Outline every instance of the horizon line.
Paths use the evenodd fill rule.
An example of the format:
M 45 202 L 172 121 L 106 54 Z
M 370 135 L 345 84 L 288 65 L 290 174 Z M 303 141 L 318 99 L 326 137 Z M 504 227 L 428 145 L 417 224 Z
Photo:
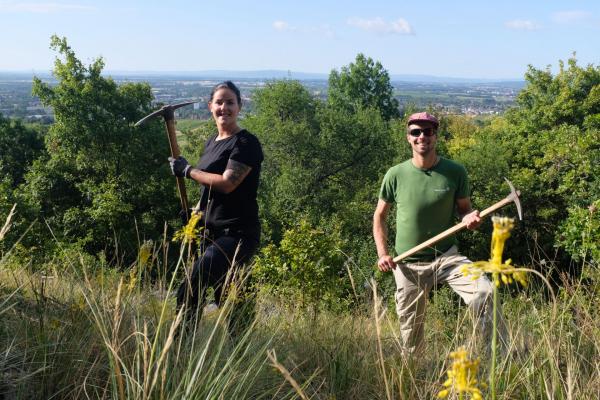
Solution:
M 105 69 L 102 74 L 113 75 L 131 75 L 135 76 L 152 75 L 164 75 L 168 76 L 189 75 L 195 75 L 199 78 L 227 78 L 225 77 L 246 79 L 251 78 L 271 78 L 282 78 L 287 76 L 293 79 L 293 75 L 311 76 L 315 79 L 321 79 L 325 80 L 329 77 L 330 73 L 320 72 L 311 72 L 277 69 L 234 70 L 219 69 L 199 70 L 149 70 Z M 526 80 L 522 77 L 519 78 L 515 77 L 506 78 L 494 77 L 467 77 L 409 73 L 392 73 L 388 71 L 389 80 L 402 80 L 398 78 L 405 78 L 411 81 L 419 80 L 420 82 L 437 81 L 494 82 L 522 82 Z M 0 74 L 9 74 L 34 75 L 37 73 L 51 75 L 53 69 L 43 69 L 39 70 L 33 69 L 26 70 L 0 69 Z M 205 73 L 208 76 L 200 76 Z

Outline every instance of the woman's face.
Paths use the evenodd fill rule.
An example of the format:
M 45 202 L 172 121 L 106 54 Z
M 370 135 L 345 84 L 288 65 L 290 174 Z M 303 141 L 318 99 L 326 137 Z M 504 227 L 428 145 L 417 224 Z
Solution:
M 219 88 L 214 94 L 212 99 L 209 103 L 209 109 L 217 125 L 228 126 L 237 123 L 237 117 L 240 111 L 240 106 L 238 103 L 236 95 L 233 91 L 227 88 Z

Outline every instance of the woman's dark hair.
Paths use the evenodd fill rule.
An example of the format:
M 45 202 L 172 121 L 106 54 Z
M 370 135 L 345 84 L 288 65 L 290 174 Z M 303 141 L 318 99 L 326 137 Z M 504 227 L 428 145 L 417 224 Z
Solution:
M 235 93 L 239 107 L 242 104 L 240 90 L 232 81 L 228 80 L 223 82 L 222 82 L 213 87 L 213 88 L 210 94 L 210 100 L 208 101 L 212 102 L 215 93 L 219 90 L 225 88 L 229 89 Z

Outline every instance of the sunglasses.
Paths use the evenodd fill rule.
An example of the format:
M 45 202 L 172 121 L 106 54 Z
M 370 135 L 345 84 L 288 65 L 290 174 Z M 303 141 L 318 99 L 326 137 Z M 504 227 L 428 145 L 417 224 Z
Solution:
M 435 133 L 434 129 L 431 127 L 422 129 L 418 128 L 412 129 L 409 132 L 410 135 L 414 137 L 418 137 L 422 134 L 427 137 L 433 136 Z

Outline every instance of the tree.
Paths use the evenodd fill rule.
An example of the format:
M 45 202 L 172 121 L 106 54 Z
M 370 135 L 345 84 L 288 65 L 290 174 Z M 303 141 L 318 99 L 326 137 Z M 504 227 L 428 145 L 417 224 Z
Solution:
M 524 206 L 524 229 L 515 232 L 515 251 L 521 254 L 519 261 L 526 262 L 533 253 L 539 258 L 554 259 L 557 248 L 567 250 L 572 256 L 582 258 L 582 253 L 598 254 L 593 246 L 588 246 L 590 236 L 583 236 L 596 223 L 597 215 L 586 211 L 595 208 L 595 202 L 600 196 L 600 124 L 600 68 L 589 65 L 584 68 L 578 66 L 573 57 L 568 62 L 568 70 L 561 61 L 559 71 L 555 77 L 549 70 L 541 71 L 530 67 L 526 75 L 527 85 L 518 96 L 517 105 L 504 116 L 496 119 L 488 126 L 478 131 L 470 139 L 475 141 L 465 145 L 459 157 L 469 170 L 474 184 L 474 199 L 477 206 L 482 207 L 497 200 L 502 175 L 506 176 L 522 191 L 521 201 Z M 563 269 L 568 269 L 571 261 L 562 251 L 557 255 Z M 575 235 L 579 228 L 582 236 Z
M 44 144 L 42 134 L 39 130 L 27 127 L 19 120 L 5 118 L 0 114 L 0 153 L 2 157 L 0 161 L 0 176 L 8 178 L 13 189 L 23 181 L 25 173 L 35 159 L 38 158 L 44 149 Z
M 563 61 L 559 61 L 559 72 L 554 76 L 549 67 L 545 70 L 538 70 L 530 65 L 525 76 L 528 85 L 517 96 L 517 106 L 507 113 L 507 119 L 529 133 L 539 130 L 549 129 L 564 124 L 583 127 L 597 121 L 600 114 L 600 66 L 596 67 L 589 65 L 584 68 L 578 66 L 575 55 L 567 61 L 567 69 Z
M 377 185 L 384 168 L 396 153 L 391 145 L 389 128 L 377 110 L 372 108 L 359 108 L 354 112 L 321 102 L 310 94 L 298 81 L 280 81 L 270 83 L 254 93 L 255 114 L 244 121 L 245 125 L 259 136 L 263 145 L 265 156 L 259 194 L 261 207 L 267 230 L 275 241 L 280 240 L 284 227 L 288 227 L 301 217 L 309 217 L 310 223 L 317 224 L 345 211 L 360 196 L 365 195 L 367 189 L 371 196 L 375 196 L 376 191 L 372 185 Z
M 371 107 L 377 109 L 380 113 L 382 118 L 386 121 L 399 117 L 399 103 L 393 96 L 393 91 L 388 74 L 379 61 L 376 62 L 360 53 L 356 57 L 355 63 L 351 63 L 347 66 L 342 67 L 340 72 L 332 70 L 329 77 L 329 86 L 328 95 L 329 103 L 337 109 L 344 109 L 350 112 Z
M 177 202 L 172 178 L 169 173 L 166 158 L 169 153 L 164 131 L 159 122 L 137 129 L 132 124 L 151 111 L 153 95 L 148 84 L 124 84 L 119 86 L 110 78 L 104 78 L 101 74 L 104 64 L 100 57 L 86 67 L 79 61 L 65 39 L 53 35 L 50 46 L 64 58 L 56 58 L 54 72 L 59 84 L 52 86 L 34 78 L 33 91 L 44 104 L 54 109 L 55 121 L 44 139 L 48 154 L 36 161 L 26 177 L 27 181 L 22 190 L 24 200 L 51 226 L 59 239 L 78 244 L 91 253 L 105 249 L 111 251 L 117 248 L 134 252 L 137 248 L 137 233 L 143 236 L 158 236 L 162 233 L 164 221 L 175 216 Z
M 44 128 L 40 126 L 26 126 L 20 120 L 3 118 L 0 114 L 0 216 L 6 216 L 18 200 L 18 186 L 23 183 L 27 172 L 31 167 L 34 160 L 44 154 L 44 147 L 43 136 Z M 17 213 L 12 222 L 12 228 L 9 235 L 0 245 L 0 249 L 10 249 L 18 239 L 23 230 L 27 228 L 27 223 L 23 221 L 22 216 L 27 214 L 27 209 L 20 203 L 17 208 Z

